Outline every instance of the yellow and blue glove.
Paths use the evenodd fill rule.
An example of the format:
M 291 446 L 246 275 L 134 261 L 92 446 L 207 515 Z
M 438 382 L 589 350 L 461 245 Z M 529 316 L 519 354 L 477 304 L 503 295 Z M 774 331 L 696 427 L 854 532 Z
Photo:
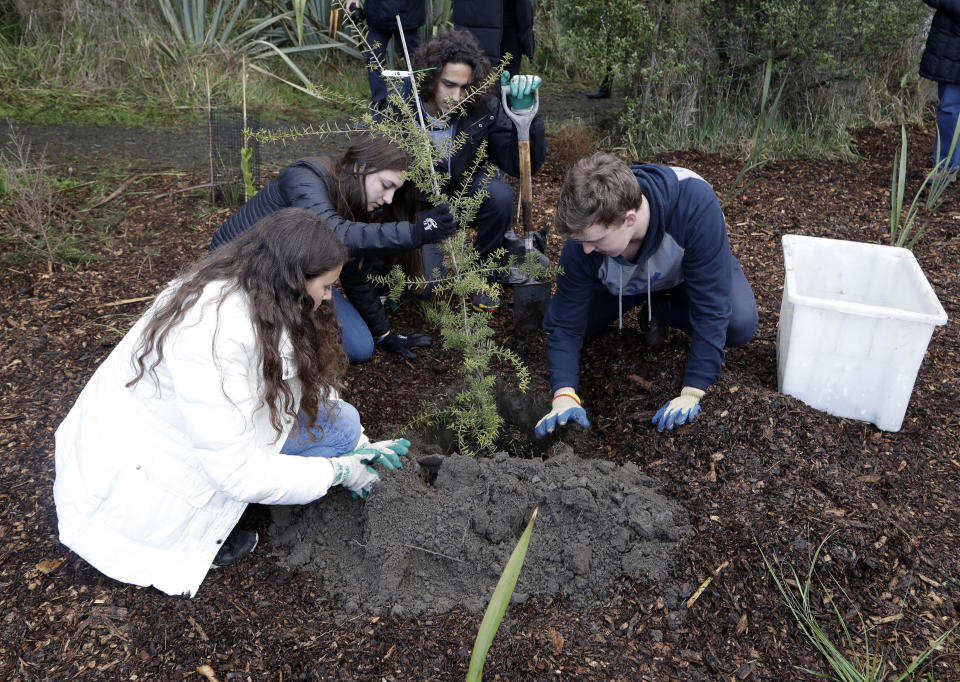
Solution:
M 535 427 L 535 436 L 539 438 L 554 431 L 557 425 L 563 425 L 571 420 L 583 427 L 588 428 L 590 424 L 585 410 L 581 404 L 580 398 L 572 390 L 556 394 L 553 399 L 551 411 L 540 420 Z
M 678 397 L 665 404 L 652 418 L 652 423 L 658 426 L 658 431 L 671 430 L 676 427 L 693 421 L 700 411 L 700 401 L 705 394 L 703 390 L 688 386 L 685 386 Z

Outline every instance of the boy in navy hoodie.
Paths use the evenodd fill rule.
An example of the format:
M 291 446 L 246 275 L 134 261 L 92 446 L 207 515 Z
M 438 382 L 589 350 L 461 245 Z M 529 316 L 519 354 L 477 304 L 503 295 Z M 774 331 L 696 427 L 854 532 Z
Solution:
M 562 270 L 543 324 L 549 334 L 547 349 L 553 396 L 552 410 L 539 421 L 534 431 L 538 438 L 571 420 L 585 427 L 590 424 L 577 392 L 581 345 L 619 317 L 621 327 L 623 311 L 645 303 L 651 328 L 664 323 L 691 335 L 691 347 L 680 394 L 662 406 L 652 419 L 661 432 L 692 421 L 700 411 L 700 400 L 720 372 L 725 348 L 744 345 L 753 337 L 758 325 L 758 313 L 751 286 L 730 250 L 723 213 L 713 189 L 702 177 L 687 169 L 653 165 L 628 165 L 611 154 L 597 153 L 580 161 L 570 170 L 558 201 L 555 224 L 558 233 L 567 238 L 558 264 Z

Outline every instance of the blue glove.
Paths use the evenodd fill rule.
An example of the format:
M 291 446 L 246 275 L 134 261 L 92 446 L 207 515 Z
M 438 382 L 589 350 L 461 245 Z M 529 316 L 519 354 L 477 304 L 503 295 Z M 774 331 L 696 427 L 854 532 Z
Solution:
M 400 456 L 406 456 L 408 453 L 410 441 L 403 439 L 381 441 L 369 444 L 365 447 L 377 449 L 381 456 L 378 461 L 384 464 L 388 470 L 394 470 L 403 466 Z
M 658 431 L 671 430 L 676 427 L 693 421 L 701 409 L 699 402 L 704 395 L 704 391 L 690 386 L 685 386 L 678 397 L 673 399 L 661 408 L 652 418 L 652 423 L 658 425 Z
M 590 424 L 585 411 L 578 396 L 571 391 L 554 395 L 551 411 L 538 422 L 535 428 L 535 436 L 539 438 L 554 431 L 557 425 L 563 425 L 572 420 L 581 426 L 587 428 Z
M 510 89 L 510 93 L 508 96 L 508 104 L 513 111 L 518 112 L 528 109 L 534 105 L 534 93 L 543 81 L 541 77 L 534 75 L 519 75 L 511 77 L 508 71 L 504 71 L 501 75 L 501 86 L 509 85 Z

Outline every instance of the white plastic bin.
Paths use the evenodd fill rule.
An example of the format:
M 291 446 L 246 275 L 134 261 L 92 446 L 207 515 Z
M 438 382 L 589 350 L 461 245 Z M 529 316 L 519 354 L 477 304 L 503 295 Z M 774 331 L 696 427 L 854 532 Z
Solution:
M 911 251 L 904 248 L 787 234 L 782 238 L 785 278 L 777 338 L 778 390 L 832 415 L 872 422 L 882 430 L 899 431 L 919 369 L 935 326 L 945 324 L 948 317 Z

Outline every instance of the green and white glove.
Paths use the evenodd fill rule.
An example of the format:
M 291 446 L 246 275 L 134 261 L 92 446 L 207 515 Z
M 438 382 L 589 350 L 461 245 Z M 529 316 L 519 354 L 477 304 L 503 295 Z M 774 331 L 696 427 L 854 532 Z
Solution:
M 385 465 L 388 470 L 393 470 L 404 466 L 399 456 L 406 456 L 409 450 L 410 440 L 402 439 L 388 440 L 367 444 L 365 448 L 373 448 L 380 452 L 381 456 L 379 461 Z
M 332 485 L 341 485 L 349 490 L 355 498 L 368 496 L 374 484 L 380 480 L 377 471 L 370 465 L 384 457 L 381 451 L 373 447 L 368 446 L 359 448 L 330 459 L 334 469 L 334 480 Z
M 509 85 L 510 89 L 510 93 L 508 96 L 508 104 L 513 111 L 518 113 L 530 108 L 534 105 L 535 99 L 534 93 L 542 83 L 542 78 L 535 75 L 519 75 L 511 77 L 508 71 L 504 71 L 501 75 L 501 86 Z
M 685 423 L 692 422 L 701 410 L 699 402 L 705 394 L 703 390 L 689 386 L 685 386 L 678 397 L 670 401 L 657 412 L 652 419 L 652 423 L 658 425 L 658 431 L 670 430 Z

